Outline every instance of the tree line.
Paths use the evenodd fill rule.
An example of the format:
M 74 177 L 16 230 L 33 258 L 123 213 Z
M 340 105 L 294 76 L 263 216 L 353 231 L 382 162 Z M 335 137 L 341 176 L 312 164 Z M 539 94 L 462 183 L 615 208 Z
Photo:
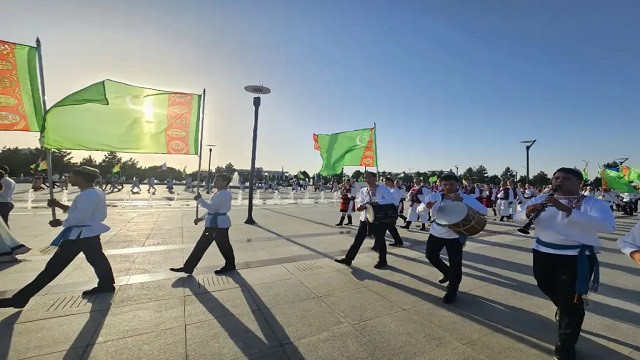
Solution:
M 52 150 L 51 165 L 54 173 L 61 174 L 67 174 L 79 166 L 88 166 L 98 169 L 103 177 L 113 174 L 131 179 L 135 176 L 142 179 L 146 179 L 152 176 L 161 182 L 171 178 L 175 180 L 182 181 L 190 176 L 194 181 L 197 177 L 197 170 L 190 171 L 185 174 L 182 169 L 167 166 L 166 170 L 160 170 L 160 165 L 145 167 L 140 166 L 138 161 L 131 157 L 125 160 L 114 152 L 107 152 L 100 161 L 91 155 L 83 158 L 78 162 L 73 162 L 71 152 L 60 150 Z M 46 160 L 45 153 L 42 149 L 23 148 L 13 147 L 14 148 L 4 147 L 0 150 L 0 164 L 9 167 L 9 177 L 30 177 L 37 173 L 45 173 L 48 171 L 39 168 L 40 162 Z M 211 170 L 213 175 L 225 172 L 232 175 L 237 171 L 231 162 L 224 166 L 218 166 Z M 113 168 L 120 163 L 120 171 L 114 173 Z M 207 169 L 202 169 L 201 176 L 206 178 Z

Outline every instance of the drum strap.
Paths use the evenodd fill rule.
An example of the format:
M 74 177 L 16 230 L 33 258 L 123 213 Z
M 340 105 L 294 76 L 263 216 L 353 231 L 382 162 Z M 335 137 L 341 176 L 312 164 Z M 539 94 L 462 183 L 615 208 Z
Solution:
M 458 235 L 458 239 L 462 245 L 465 245 L 467 240 L 467 236 L 465 235 Z M 447 228 L 448 227 L 442 224 L 441 224 L 435 220 L 434 223 L 440 226 Z

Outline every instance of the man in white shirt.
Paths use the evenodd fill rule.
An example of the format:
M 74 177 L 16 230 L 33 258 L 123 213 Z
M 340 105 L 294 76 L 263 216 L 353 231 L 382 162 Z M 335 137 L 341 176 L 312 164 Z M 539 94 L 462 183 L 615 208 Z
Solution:
M 70 184 L 79 188 L 80 192 L 73 200 L 71 206 L 65 205 L 54 199 L 48 201 L 48 207 L 57 207 L 67 213 L 67 218 L 63 221 L 59 219 L 49 221 L 50 227 L 59 227 L 63 225 L 64 229 L 50 245 L 59 247 L 41 273 L 30 283 L 17 292 L 10 298 L 0 299 L 0 308 L 12 307 L 17 308 L 24 308 L 30 299 L 56 278 L 79 254 L 83 253 L 87 261 L 93 268 L 98 278 L 98 286 L 90 290 L 84 291 L 82 295 L 90 295 L 115 291 L 115 282 L 111 266 L 102 249 L 99 236 L 111 229 L 103 223 L 107 215 L 106 199 L 104 193 L 96 189 L 93 185 L 99 174 L 98 170 L 85 166 L 72 171 L 69 178 Z
M 385 177 L 384 182 L 386 186 L 390 189 L 390 191 L 395 198 L 395 203 L 399 208 L 400 200 L 404 194 L 402 190 L 396 187 L 394 180 L 390 177 Z M 393 223 L 387 223 L 387 230 L 394 240 L 394 243 L 391 243 L 390 246 L 400 247 L 403 246 L 403 241 L 399 234 L 398 230 L 397 230 L 395 222 Z M 373 250 L 377 251 L 377 247 Z
M 597 233 L 611 233 L 615 231 L 615 218 L 607 203 L 592 197 L 580 195 L 580 185 L 583 180 L 581 171 L 571 168 L 560 168 L 553 174 L 552 185 L 556 190 L 554 196 L 542 195 L 531 199 L 526 208 L 518 212 L 515 217 L 516 222 L 523 224 L 540 212 L 534 223 L 536 240 L 533 246 L 533 271 L 538 287 L 557 306 L 558 332 L 558 340 L 555 347 L 555 358 L 562 360 L 574 360 L 576 356 L 575 346 L 578 340 L 585 314 L 583 297 L 591 290 L 596 291 L 599 279 L 596 254 L 597 249 L 602 246 Z
M 337 262 L 350 267 L 364 241 L 367 235 L 367 227 L 374 238 L 374 246 L 377 250 L 379 255 L 379 261 L 373 268 L 380 269 L 386 267 L 387 263 L 386 254 L 387 250 L 384 235 L 387 228 L 386 223 L 368 223 L 366 217 L 365 209 L 368 204 L 397 204 L 396 199 L 387 186 L 377 183 L 377 177 L 376 173 L 370 172 L 365 172 L 364 179 L 367 185 L 359 191 L 356 200 L 357 206 L 356 210 L 361 212 L 359 226 L 353 242 L 345 257 L 341 259 L 334 259 Z
M 431 193 L 425 200 L 426 207 L 430 210 L 435 220 L 429 230 L 429 235 L 426 246 L 426 256 L 429 262 L 442 273 L 442 277 L 439 281 L 441 284 L 448 283 L 446 292 L 443 298 L 443 303 L 450 304 L 455 302 L 462 277 L 462 259 L 464 243 L 466 242 L 466 237 L 458 235 L 449 228 L 438 223 L 437 210 L 448 202 L 457 201 L 463 203 L 482 215 L 487 215 L 487 208 L 479 202 L 473 196 L 465 194 L 460 194 L 458 190 L 459 180 L 455 174 L 451 173 L 446 173 L 441 176 L 442 193 Z M 449 266 L 440 258 L 440 254 L 444 247 L 446 248 L 449 261 Z
M 9 221 L 8 221 L 10 212 L 13 210 L 14 206 L 13 202 L 12 202 L 15 189 L 15 182 L 9 178 L 9 168 L 3 165 L 0 168 L 0 217 L 9 228 Z
M 199 193 L 193 198 L 208 212 L 201 217 L 194 220 L 195 225 L 204 220 L 205 222 L 205 228 L 200 238 L 189 256 L 182 267 L 178 268 L 170 268 L 171 271 L 192 274 L 195 269 L 209 247 L 215 241 L 221 254 L 225 260 L 225 265 L 219 269 L 214 271 L 215 274 L 221 274 L 236 270 L 234 253 L 229 238 L 229 230 L 231 223 L 228 213 L 231 209 L 232 195 L 228 188 L 228 186 L 232 179 L 231 175 L 225 173 L 215 176 L 213 187 L 218 190 L 211 197 L 209 202 L 205 201 Z
M 621 251 L 631 258 L 640 266 L 640 222 L 634 226 L 631 231 L 624 236 L 618 239 L 617 243 Z

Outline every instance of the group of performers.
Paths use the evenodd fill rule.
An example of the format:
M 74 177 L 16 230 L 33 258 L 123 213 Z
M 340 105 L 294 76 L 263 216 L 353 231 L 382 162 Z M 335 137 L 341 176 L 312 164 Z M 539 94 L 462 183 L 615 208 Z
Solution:
M 432 217 L 425 253 L 428 261 L 442 273 L 439 283 L 447 284 L 443 301 L 447 305 L 455 302 L 462 277 L 462 257 L 466 237 L 439 223 L 438 218 L 438 208 L 448 202 L 461 202 L 480 215 L 486 215 L 489 208 L 494 209 L 494 204 L 498 207 L 501 221 L 512 219 L 522 225 L 532 221 L 535 225 L 535 239 L 533 245 L 533 273 L 538 287 L 556 307 L 556 320 L 558 324 L 558 336 L 554 351 L 554 359 L 571 360 L 576 358 L 576 346 L 585 316 L 585 298 L 590 291 L 597 291 L 599 280 L 599 268 L 596 254 L 602 246 L 597 233 L 612 233 L 616 230 L 615 218 L 608 202 L 581 193 L 582 173 L 575 168 L 559 168 L 553 175 L 551 188 L 542 195 L 528 185 L 524 190 L 515 188 L 507 181 L 494 191 L 487 186 L 481 189 L 475 185 L 460 190 L 458 177 L 451 173 L 442 176 L 437 191 L 424 187 L 420 179 L 416 179 L 408 196 L 411 201 L 408 222 L 417 220 L 420 206 L 426 207 Z M 400 213 L 403 200 L 402 186 L 397 183 L 392 187 L 396 189 L 395 196 L 387 189 L 393 185 L 392 179 L 385 179 L 386 187 L 378 183 L 375 173 L 367 172 L 365 176 L 366 186 L 358 192 L 355 201 L 356 211 L 362 211 L 359 227 L 353 242 L 345 257 L 334 260 L 347 266 L 351 266 L 369 230 L 374 237 L 374 248 L 379 252 L 379 259 L 373 268 L 380 269 L 388 266 L 384 236 L 385 224 L 368 222 L 363 212 L 367 207 L 395 203 Z M 640 222 L 628 234 L 619 239 L 617 243 L 621 251 L 640 265 Z M 447 249 L 448 265 L 439 256 L 443 249 Z M 349 207 L 353 200 L 349 191 Z M 520 202 L 519 210 L 514 206 Z
M 589 291 L 598 290 L 599 270 L 596 254 L 602 246 L 597 233 L 614 233 L 616 226 L 614 216 L 607 202 L 581 193 L 582 173 L 574 168 L 560 168 L 553 175 L 551 192 L 538 196 L 531 191 L 523 200 L 527 201 L 518 211 L 501 212 L 501 217 L 512 216 L 517 223 L 535 222 L 535 240 L 533 244 L 533 274 L 539 288 L 557 307 L 558 337 L 554 354 L 556 359 L 575 359 L 575 348 L 585 316 L 584 300 Z M 481 194 L 484 190 L 474 186 L 461 191 L 458 177 L 450 172 L 441 177 L 439 191 L 432 191 L 417 180 L 409 194 L 405 195 L 399 183 L 391 178 L 384 178 L 384 184 L 379 182 L 375 173 L 366 172 L 364 177 L 366 186 L 355 193 L 353 185 L 347 181 L 342 185 L 341 225 L 346 217 L 351 224 L 351 212 L 360 211 L 358 230 L 346 256 L 335 261 L 350 267 L 368 234 L 374 236 L 374 248 L 378 253 L 378 261 L 373 268 L 382 269 L 388 266 L 385 236 L 386 231 L 397 233 L 395 223 L 406 195 L 412 201 L 407 223 L 415 220 L 421 206 L 432 216 L 425 251 L 426 258 L 442 274 L 439 283 L 447 284 L 443 300 L 447 305 L 456 302 L 462 277 L 463 250 L 467 237 L 439 222 L 439 209 L 449 203 L 460 202 L 480 215 L 486 215 L 489 207 Z M 110 229 L 104 222 L 107 216 L 106 195 L 93 186 L 99 174 L 98 170 L 84 166 L 70 172 L 69 183 L 81 190 L 69 207 L 53 199 L 48 201 L 48 206 L 58 208 L 67 214 L 66 220 L 54 219 L 49 222 L 50 226 L 64 228 L 51 244 L 56 250 L 41 273 L 32 281 L 9 298 L 0 299 L 0 308 L 24 308 L 30 299 L 56 278 L 79 254 L 83 253 L 98 277 L 97 286 L 82 293 L 86 295 L 113 292 L 115 288 L 112 268 L 102 249 L 100 236 Z M 225 261 L 224 266 L 213 273 L 221 274 L 236 270 L 234 253 L 229 239 L 231 194 L 228 188 L 231 178 L 227 173 L 215 177 L 214 186 L 218 191 L 206 202 L 198 193 L 194 199 L 208 212 L 194 220 L 194 225 L 205 221 L 205 229 L 183 267 L 169 269 L 175 272 L 192 274 L 209 246 L 215 241 Z M 5 231 L 0 231 L 0 251 L 29 250 L 24 245 L 14 242 L 8 231 L 8 214 L 12 209 L 9 205 L 15 184 L 7 177 L 8 169 L 0 166 L 0 213 Z M 640 265 L 640 222 L 626 235 L 618 240 L 620 250 Z M 499 202 L 507 202 L 507 206 L 498 206 L 499 209 L 509 208 L 518 195 L 506 183 L 494 198 Z M 372 221 L 367 212 L 369 208 L 392 210 L 386 216 L 394 221 Z M 448 264 L 441 259 L 440 254 L 443 249 L 447 250 Z M 402 241 L 393 234 L 395 246 L 402 246 Z M 423 210 L 423 225 L 428 222 Z

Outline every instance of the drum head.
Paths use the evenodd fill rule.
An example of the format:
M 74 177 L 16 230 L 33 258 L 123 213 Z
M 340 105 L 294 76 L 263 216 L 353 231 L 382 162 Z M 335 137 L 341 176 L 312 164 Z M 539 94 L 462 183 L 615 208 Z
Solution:
M 370 223 L 374 222 L 375 218 L 375 213 L 373 208 L 371 205 L 367 205 L 365 210 L 367 219 Z
M 467 205 L 461 202 L 446 202 L 441 205 L 438 209 L 435 214 L 435 218 L 440 224 L 445 225 L 455 224 L 459 222 L 464 219 L 469 211 Z

